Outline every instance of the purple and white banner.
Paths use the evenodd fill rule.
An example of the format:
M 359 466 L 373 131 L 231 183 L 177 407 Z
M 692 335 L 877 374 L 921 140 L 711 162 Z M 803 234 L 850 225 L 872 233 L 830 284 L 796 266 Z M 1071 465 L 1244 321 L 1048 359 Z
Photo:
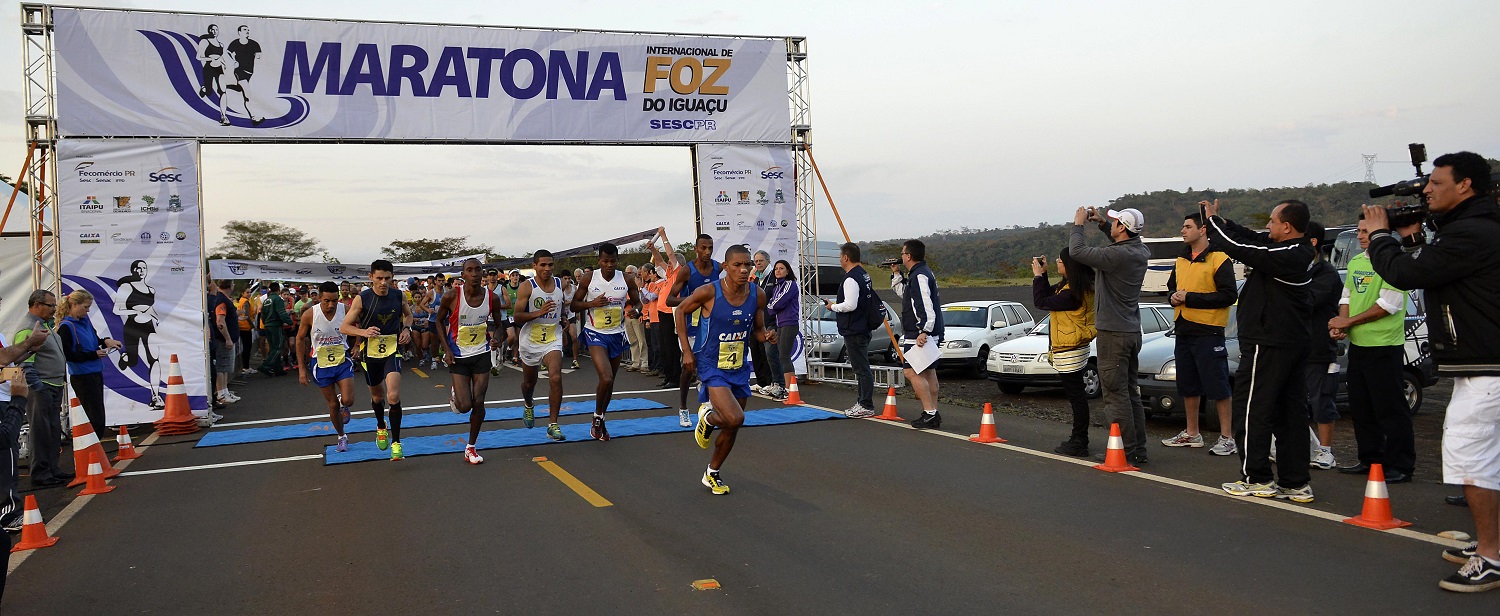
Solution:
M 785 40 L 777 39 L 428 25 L 53 7 L 59 129 L 67 137 L 200 137 L 205 139 L 391 141 L 701 143 L 710 142 L 790 142 Z
M 99 335 L 122 341 L 125 348 L 104 358 L 105 408 L 110 426 L 152 422 L 162 417 L 170 357 L 177 355 L 192 409 L 200 415 L 207 411 L 207 368 L 205 304 L 199 199 L 199 148 L 197 142 L 142 140 L 75 141 L 64 139 L 57 146 L 59 233 L 63 293 L 83 289 L 95 298 L 88 318 Z

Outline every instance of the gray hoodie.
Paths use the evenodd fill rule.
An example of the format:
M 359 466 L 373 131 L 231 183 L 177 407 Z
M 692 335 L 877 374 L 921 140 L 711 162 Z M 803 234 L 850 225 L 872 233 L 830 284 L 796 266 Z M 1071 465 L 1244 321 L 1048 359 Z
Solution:
M 1151 253 L 1138 236 L 1103 247 L 1085 246 L 1083 226 L 1075 225 L 1070 237 L 1069 251 L 1073 259 L 1096 270 L 1096 328 L 1101 331 L 1124 332 L 1140 332 L 1139 298 Z

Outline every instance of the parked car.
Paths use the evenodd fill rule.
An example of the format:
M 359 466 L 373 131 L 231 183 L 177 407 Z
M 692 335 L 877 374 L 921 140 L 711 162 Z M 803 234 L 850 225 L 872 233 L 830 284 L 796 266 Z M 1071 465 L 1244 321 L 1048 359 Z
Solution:
M 1049 314 L 1028 335 L 996 346 L 990 353 L 986 368 L 987 376 L 996 382 L 1003 393 L 1012 394 L 1019 393 L 1027 387 L 1061 387 L 1061 382 L 1049 359 Z M 1150 303 L 1139 306 L 1144 342 L 1148 343 L 1165 335 L 1173 318 L 1170 304 Z M 1091 342 L 1089 362 L 1084 373 L 1085 391 L 1089 397 L 1097 397 L 1102 393 L 1096 363 L 1096 346 Z
M 812 307 L 814 338 L 807 341 L 808 357 L 836 363 L 848 363 L 848 357 L 843 338 L 838 332 L 835 314 L 820 303 Z M 883 326 L 877 326 L 871 333 L 869 355 L 883 359 L 887 363 L 894 363 L 897 357 L 889 335 Z M 902 328 L 899 312 L 895 311 L 888 302 L 881 301 L 893 332 L 899 337 Z
M 1024 305 L 1011 301 L 968 301 L 948 303 L 941 306 L 944 323 L 944 339 L 941 356 L 936 363 L 937 367 L 961 367 L 972 372 L 977 377 L 984 377 L 990 349 L 1007 341 L 1024 337 L 1037 325 Z

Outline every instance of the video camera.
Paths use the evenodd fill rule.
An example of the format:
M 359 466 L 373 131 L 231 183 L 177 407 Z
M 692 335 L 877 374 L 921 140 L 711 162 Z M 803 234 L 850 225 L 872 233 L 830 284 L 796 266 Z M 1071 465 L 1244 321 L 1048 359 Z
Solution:
M 1416 172 L 1416 178 L 1371 189 L 1368 194 L 1372 198 L 1391 196 L 1405 197 L 1412 196 L 1418 197 L 1418 204 L 1400 204 L 1386 208 L 1388 221 L 1392 228 L 1400 228 L 1425 221 L 1429 214 L 1429 209 L 1423 192 L 1428 182 L 1429 176 L 1422 171 L 1422 165 L 1426 160 L 1425 144 L 1413 143 L 1408 146 L 1412 165 Z
M 894 266 L 899 265 L 901 262 L 899 258 L 890 258 L 885 260 L 880 263 L 880 267 L 884 267 L 886 268 Z

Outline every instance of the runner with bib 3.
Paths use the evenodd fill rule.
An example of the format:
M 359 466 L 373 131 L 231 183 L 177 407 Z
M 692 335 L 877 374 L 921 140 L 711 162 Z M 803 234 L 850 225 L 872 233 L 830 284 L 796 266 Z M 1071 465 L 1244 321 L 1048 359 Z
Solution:
M 567 299 L 560 280 L 552 275 L 553 259 L 551 252 L 543 249 L 535 252 L 532 258 L 535 274 L 531 280 L 521 284 L 513 310 L 514 321 L 520 326 L 518 351 L 523 374 L 521 388 L 524 401 L 523 422 L 527 429 L 534 426 L 534 393 L 540 366 L 545 365 L 548 370 L 550 423 L 547 429 L 547 436 L 555 441 L 565 440 L 558 422 L 563 393 L 562 384 L 560 324 Z
M 398 352 L 400 346 L 410 342 L 412 313 L 403 293 L 394 288 L 392 263 L 383 259 L 372 263 L 370 269 L 371 287 L 360 292 L 350 305 L 340 327 L 340 333 L 363 338 L 365 378 L 371 392 L 371 405 L 377 420 L 377 446 L 384 450 L 389 443 L 392 461 L 403 459 L 400 443 L 401 404 L 400 399 L 401 356 Z M 387 431 L 385 406 L 388 401 L 390 406 L 390 427 Z
M 478 434 L 486 416 L 484 402 L 491 374 L 492 360 L 491 350 L 493 339 L 486 322 L 493 318 L 503 318 L 505 302 L 481 282 L 482 270 L 481 263 L 476 259 L 466 259 L 462 265 L 463 284 L 444 294 L 438 309 L 438 322 L 444 325 L 441 332 L 450 355 L 454 358 L 450 366 L 452 407 L 456 413 L 470 413 L 469 439 L 463 456 L 469 464 L 480 464 L 484 460 L 476 451 Z
M 590 357 L 598 375 L 598 384 L 596 388 L 596 406 L 590 433 L 598 440 L 608 440 L 608 433 L 604 426 L 604 415 L 613 393 L 615 376 L 618 372 L 622 355 L 630 347 L 625 332 L 624 314 L 627 309 L 632 310 L 632 317 L 639 317 L 641 304 L 638 285 L 634 278 L 616 269 L 618 258 L 618 249 L 614 244 L 606 242 L 598 246 L 599 269 L 584 274 L 572 299 L 571 310 L 584 313 L 583 343 L 590 348 Z
M 344 428 L 349 419 L 353 395 L 353 364 L 347 353 L 347 337 L 339 331 L 347 310 L 339 300 L 339 287 L 331 281 L 320 284 L 318 304 L 303 312 L 296 341 L 300 384 L 307 385 L 310 379 L 320 390 L 328 407 L 331 422 L 337 432 L 336 451 L 341 452 L 347 451 L 348 441 Z M 313 366 L 309 368 L 309 359 L 313 360 Z

